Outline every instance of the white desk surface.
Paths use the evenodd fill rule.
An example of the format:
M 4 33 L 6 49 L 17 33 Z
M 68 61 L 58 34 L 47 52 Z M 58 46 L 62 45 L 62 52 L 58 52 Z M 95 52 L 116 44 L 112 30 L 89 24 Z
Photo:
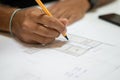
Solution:
M 55 50 L 53 46 L 48 46 L 51 48 L 47 49 L 49 48 L 44 49 L 44 47 L 40 47 L 38 46 L 34 48 L 34 44 L 33 46 L 27 45 L 15 40 L 12 38 L 3 34 L 1 35 L 0 36 L 0 80 L 120 80 L 120 27 L 117 26 L 99 19 L 98 18 L 99 15 L 104 14 L 111 13 L 115 13 L 120 14 L 120 0 L 117 0 L 111 4 L 105 6 L 98 9 L 94 12 L 91 12 L 87 13 L 85 17 L 77 22 L 73 24 L 68 27 L 68 33 L 72 34 L 73 35 L 80 36 L 78 37 L 70 36 L 70 40 L 74 40 L 71 38 L 73 38 L 77 41 L 76 43 L 72 42 L 68 45 L 70 49 L 63 49 L 67 47 L 65 45 L 64 48 L 59 48 Z M 90 41 L 94 41 L 93 45 L 90 45 L 86 46 L 86 42 L 80 43 L 80 45 L 77 43 L 79 43 L 79 39 L 85 41 L 83 40 L 87 40 L 87 44 Z M 93 48 L 95 47 L 97 47 L 96 48 L 90 51 L 89 50 Z M 76 49 L 76 51 L 74 54 L 74 49 Z M 86 54 L 82 54 L 82 51 L 85 53 Z M 81 54 L 76 54 L 80 52 L 81 52 Z M 68 53 L 71 52 L 71 54 Z M 89 52 L 84 52 L 87 51 Z

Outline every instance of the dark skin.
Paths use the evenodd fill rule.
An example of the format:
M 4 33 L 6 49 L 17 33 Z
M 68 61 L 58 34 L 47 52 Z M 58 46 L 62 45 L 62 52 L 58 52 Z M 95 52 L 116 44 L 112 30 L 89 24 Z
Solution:
M 12 31 L 15 36 L 22 41 L 26 43 L 40 43 L 45 44 L 50 43 L 56 39 L 60 34 L 66 31 L 66 25 L 71 24 L 78 20 L 82 18 L 89 9 L 90 7 L 89 1 L 87 0 L 66 0 L 62 1 L 59 1 L 55 4 L 50 7 L 49 8 L 50 12 L 52 13 L 54 17 L 51 17 L 44 14 L 40 9 L 36 8 L 29 8 L 22 10 L 18 11 L 14 17 L 13 16 L 12 27 Z M 17 9 L 18 8 L 8 6 L 6 5 L 0 5 L 0 31 L 7 32 L 9 32 L 9 20 L 11 15 L 15 9 Z M 114 0 L 99 0 L 99 1 L 96 7 L 110 2 Z

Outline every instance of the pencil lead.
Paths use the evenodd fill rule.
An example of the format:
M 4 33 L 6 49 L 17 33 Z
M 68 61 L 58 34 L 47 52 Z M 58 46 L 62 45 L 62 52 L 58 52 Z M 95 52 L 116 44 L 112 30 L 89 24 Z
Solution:
M 68 40 L 70 39 L 66 36 L 63 36 Z

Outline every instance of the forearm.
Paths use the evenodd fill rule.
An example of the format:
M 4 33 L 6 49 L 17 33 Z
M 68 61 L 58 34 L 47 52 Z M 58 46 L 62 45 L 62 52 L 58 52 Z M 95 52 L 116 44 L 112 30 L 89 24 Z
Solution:
M 88 0 L 91 5 L 91 8 L 89 10 L 91 9 L 95 9 L 99 7 L 112 2 L 116 0 Z
M 115 0 L 96 0 L 96 4 L 95 5 L 94 8 L 96 8 L 104 5 L 109 3 L 115 1 Z M 91 5 L 89 0 L 81 0 L 81 2 L 80 3 L 83 3 L 81 5 L 83 5 L 84 11 L 86 11 L 87 12 L 90 8 Z M 79 0 L 80 1 L 80 0 Z
M 114 0 L 98 0 L 98 4 L 97 2 L 96 7 L 98 7 L 104 5 L 113 1 L 116 1 Z
M 0 31 L 10 32 L 9 31 L 9 25 L 10 17 L 13 12 L 16 8 L 12 8 L 8 6 L 2 5 L 0 5 Z

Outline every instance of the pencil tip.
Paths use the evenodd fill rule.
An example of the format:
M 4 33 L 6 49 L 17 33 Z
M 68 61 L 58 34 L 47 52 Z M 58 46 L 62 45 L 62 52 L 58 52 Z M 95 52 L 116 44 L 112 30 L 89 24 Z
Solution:
M 66 36 L 64 37 L 68 40 L 70 39 Z

